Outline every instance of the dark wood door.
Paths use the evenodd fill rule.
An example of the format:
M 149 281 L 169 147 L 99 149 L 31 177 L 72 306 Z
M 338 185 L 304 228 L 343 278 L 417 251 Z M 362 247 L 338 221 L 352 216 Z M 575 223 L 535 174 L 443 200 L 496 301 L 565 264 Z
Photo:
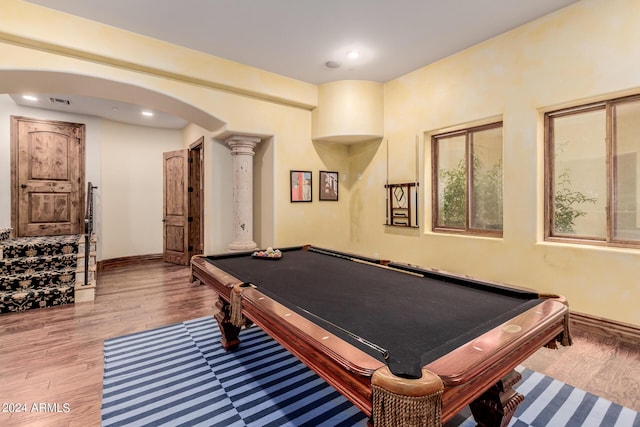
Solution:
M 189 170 L 188 163 L 188 150 L 184 149 L 163 153 L 164 168 L 163 205 L 163 218 L 164 238 L 163 257 L 164 261 L 182 265 L 188 265 L 190 260 L 189 251 L 189 235 L 188 218 L 189 214 L 188 195 Z
M 84 205 L 84 182 L 85 176 L 84 165 L 85 125 L 81 124 L 33 119 L 23 117 L 11 116 L 12 217 L 12 225 L 17 236 L 33 236 L 75 234 L 83 233 Z
M 204 250 L 204 183 L 204 138 L 203 136 L 189 146 L 189 250 L 190 248 L 189 258 L 197 254 L 203 254 Z

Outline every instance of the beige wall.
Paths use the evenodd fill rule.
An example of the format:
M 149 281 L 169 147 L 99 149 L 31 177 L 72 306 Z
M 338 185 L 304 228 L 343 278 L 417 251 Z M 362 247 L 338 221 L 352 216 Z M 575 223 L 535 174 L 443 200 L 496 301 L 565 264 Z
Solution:
M 6 0 L 0 37 L 0 82 L 3 70 L 52 70 L 102 78 L 162 93 L 202 110 L 225 123 L 221 129 L 213 129 L 197 119 L 193 122 L 213 132 L 206 143 L 206 251 L 223 250 L 230 241 L 230 154 L 220 135 L 236 133 L 259 135 L 264 139 L 256 154 L 256 241 L 262 246 L 281 246 L 306 242 L 435 267 L 492 280 L 565 294 L 576 311 L 640 325 L 639 299 L 640 251 L 545 243 L 543 239 L 543 178 L 542 113 L 547 110 L 584 101 L 640 92 L 640 28 L 635 17 L 640 16 L 640 3 L 636 0 L 586 0 L 409 74 L 384 85 L 384 138 L 353 145 L 312 142 L 312 110 L 318 103 L 318 87 L 57 13 L 17 0 Z M 504 238 L 494 239 L 436 234 L 430 232 L 430 164 L 429 135 L 445 129 L 490 122 L 504 120 Z M 384 227 L 384 183 L 415 180 L 416 138 L 419 142 L 422 227 L 418 231 Z M 289 173 L 290 168 L 313 171 L 313 203 L 289 203 Z M 338 171 L 340 175 L 339 202 L 318 202 L 318 170 Z M 135 200 L 135 191 L 114 180 L 128 194 L 120 196 Z M 112 225 L 116 214 L 103 211 L 103 221 Z M 117 152 L 103 153 L 116 158 Z
M 318 107 L 313 110 L 312 121 L 312 139 L 317 140 L 346 143 L 354 143 L 380 138 L 384 135 L 383 104 L 383 84 L 367 81 L 346 80 L 323 84 L 318 87 Z
M 640 325 L 640 311 L 637 304 L 640 299 L 640 251 L 543 242 L 543 112 L 564 105 L 640 92 L 640 28 L 637 24 L 640 2 L 633 0 L 586 0 L 385 84 L 385 134 L 390 146 L 391 174 L 398 179 L 411 179 L 415 134 L 420 136 L 425 166 L 421 182 L 425 206 L 421 232 L 381 229 L 384 211 L 375 208 L 383 201 L 384 144 L 379 145 L 374 154 L 354 163 L 354 172 L 362 174 L 353 191 L 358 194 L 358 204 L 368 200 L 373 208 L 352 216 L 353 249 L 368 254 L 378 253 L 387 257 L 483 278 L 567 295 L 575 311 Z M 429 135 L 442 129 L 486 121 L 496 117 L 504 119 L 504 239 L 494 239 L 436 234 L 430 232 L 430 150 Z M 363 153 L 374 148 L 365 145 L 356 149 Z
M 105 120 L 102 124 L 103 142 L 101 152 L 102 172 L 101 189 L 102 234 L 101 239 L 102 259 L 162 253 L 163 243 L 162 223 L 163 213 L 163 167 L 162 152 L 182 149 L 182 138 L 180 130 L 170 130 L 136 126 Z

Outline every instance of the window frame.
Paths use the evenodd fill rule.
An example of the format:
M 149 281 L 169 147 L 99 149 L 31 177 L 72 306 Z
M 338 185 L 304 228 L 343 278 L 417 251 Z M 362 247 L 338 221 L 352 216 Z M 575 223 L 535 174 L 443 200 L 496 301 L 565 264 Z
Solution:
M 480 229 L 471 227 L 471 220 L 473 213 L 473 136 L 476 132 L 500 128 L 503 134 L 503 121 L 499 120 L 494 122 L 436 134 L 431 136 L 432 174 L 432 231 L 438 233 L 447 233 L 499 238 L 503 238 L 504 221 L 500 230 Z M 441 225 L 438 224 L 439 212 L 438 198 L 439 176 L 439 164 L 438 143 L 439 139 L 455 137 L 456 136 L 465 135 L 465 198 L 466 202 L 465 209 L 465 213 L 464 228 L 459 228 Z M 504 153 L 504 137 L 501 140 L 501 149 Z M 504 179 L 502 179 L 502 191 L 504 195 Z M 502 209 L 504 214 L 504 203 Z M 505 156 L 501 156 L 502 161 Z
M 544 114 L 544 241 L 599 246 L 635 248 L 640 248 L 640 240 L 614 239 L 615 232 L 616 210 L 616 197 L 618 185 L 616 180 L 617 172 L 616 154 L 615 107 L 621 104 L 632 102 L 640 102 L 640 95 L 631 95 L 549 111 Z M 605 238 L 599 238 L 588 236 L 569 236 L 554 232 L 555 205 L 553 200 L 555 196 L 553 192 L 555 171 L 553 129 L 553 123 L 552 119 L 590 112 L 604 109 L 605 115 L 605 147 L 606 187 L 605 204 L 606 213 Z

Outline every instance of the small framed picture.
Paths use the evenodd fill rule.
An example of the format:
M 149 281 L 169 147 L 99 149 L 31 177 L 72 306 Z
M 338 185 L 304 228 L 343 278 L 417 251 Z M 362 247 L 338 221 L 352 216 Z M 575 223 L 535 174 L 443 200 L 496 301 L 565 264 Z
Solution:
M 320 171 L 320 175 L 319 200 L 324 201 L 338 201 L 338 172 Z
M 308 171 L 290 170 L 290 186 L 291 202 L 312 202 L 312 172 Z

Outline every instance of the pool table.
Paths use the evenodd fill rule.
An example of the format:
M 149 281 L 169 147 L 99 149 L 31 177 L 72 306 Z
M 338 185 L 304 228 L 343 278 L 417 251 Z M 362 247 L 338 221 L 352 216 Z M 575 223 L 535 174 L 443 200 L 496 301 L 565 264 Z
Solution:
M 478 425 L 506 426 L 517 406 L 525 398 L 511 388 L 521 379 L 515 367 L 541 347 L 570 343 L 567 300 L 559 296 L 544 296 L 532 291 L 519 289 L 434 270 L 305 245 L 282 249 L 280 258 L 262 258 L 251 252 L 194 257 L 191 262 L 192 279 L 213 287 L 218 295 L 216 319 L 222 333 L 221 343 L 228 351 L 238 346 L 241 329 L 255 323 L 341 393 L 369 417 L 369 423 L 375 426 L 400 425 L 442 425 L 468 404 Z

